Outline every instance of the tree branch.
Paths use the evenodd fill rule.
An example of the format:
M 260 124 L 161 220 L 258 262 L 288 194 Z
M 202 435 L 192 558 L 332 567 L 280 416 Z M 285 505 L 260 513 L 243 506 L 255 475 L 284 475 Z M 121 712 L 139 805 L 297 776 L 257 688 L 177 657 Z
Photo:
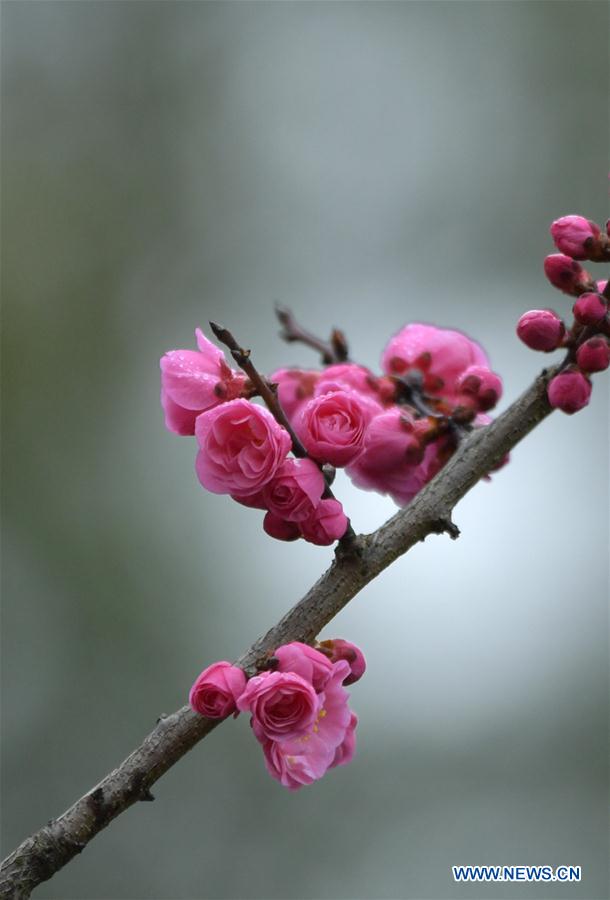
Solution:
M 275 311 L 278 319 L 282 326 L 280 337 L 288 343 L 299 342 L 315 350 L 320 353 L 322 364 L 329 365 L 345 362 L 349 360 L 349 352 L 345 335 L 338 329 L 333 329 L 330 340 L 327 342 L 319 338 L 299 325 L 290 309 L 276 304 Z
M 254 387 L 263 400 L 275 419 L 289 433 L 292 444 L 292 452 L 296 457 L 305 458 L 308 454 L 292 427 L 279 402 L 276 391 L 258 371 L 252 362 L 250 355 L 251 351 L 241 347 L 230 331 L 214 322 L 209 322 L 210 326 L 216 338 L 228 347 L 235 361 L 249 377 Z
M 441 471 L 412 501 L 372 534 L 358 536 L 346 547 L 339 546 L 332 564 L 301 600 L 273 627 L 250 647 L 237 662 L 249 674 L 254 674 L 264 663 L 268 651 L 293 640 L 310 642 L 357 593 L 395 560 L 428 535 L 445 532 L 455 538 L 459 532 L 450 518 L 455 505 L 476 483 L 499 463 L 510 450 L 552 411 L 546 396 L 546 386 L 558 367 L 541 374 L 519 399 L 490 425 L 474 431 L 460 446 Z M 134 752 L 96 786 L 60 816 L 29 837 L 7 857 L 0 870 L 0 898 L 27 898 L 34 887 L 49 878 L 85 848 L 90 841 L 117 816 L 137 801 L 152 799 L 149 788 L 172 766 L 220 722 L 203 719 L 186 706 L 162 719 Z

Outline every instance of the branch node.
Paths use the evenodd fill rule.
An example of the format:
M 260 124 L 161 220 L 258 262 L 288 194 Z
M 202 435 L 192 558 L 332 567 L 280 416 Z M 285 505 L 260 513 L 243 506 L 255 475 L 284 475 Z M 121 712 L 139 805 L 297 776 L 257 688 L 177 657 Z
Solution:
M 450 516 L 445 516 L 440 518 L 435 522 L 433 523 L 432 530 L 437 534 L 447 533 L 452 540 L 456 540 L 460 535 L 460 530 L 453 522 Z
M 300 342 L 318 352 L 324 365 L 330 365 L 348 361 L 349 357 L 347 341 L 343 333 L 337 329 L 333 329 L 330 341 L 325 341 L 303 328 L 299 325 L 290 309 L 276 304 L 275 309 L 276 315 L 282 326 L 280 337 L 288 343 Z
M 146 783 L 146 775 L 143 771 L 139 770 L 134 773 L 134 774 L 131 780 L 131 788 L 133 792 L 140 801 L 151 802 L 155 800 L 155 796 L 151 793 L 150 788 Z
M 105 823 L 104 792 L 102 787 L 96 787 L 90 794 L 88 798 L 88 803 L 93 815 L 97 826 L 103 827 L 103 823 Z
M 365 549 L 363 540 L 361 535 L 356 535 L 350 523 L 343 537 L 339 540 L 335 550 L 335 556 L 338 561 L 343 561 L 352 558 L 355 560 L 361 560 Z

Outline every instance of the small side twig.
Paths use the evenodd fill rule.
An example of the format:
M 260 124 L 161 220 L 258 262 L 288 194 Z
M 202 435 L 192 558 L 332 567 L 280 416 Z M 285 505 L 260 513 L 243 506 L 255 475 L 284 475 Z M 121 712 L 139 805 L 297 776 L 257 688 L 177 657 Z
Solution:
M 344 333 L 338 329 L 333 329 L 330 340 L 325 341 L 300 326 L 292 313 L 288 308 L 276 304 L 275 311 L 278 319 L 282 326 L 280 334 L 283 340 L 289 343 L 300 342 L 320 353 L 322 364 L 330 365 L 349 361 L 348 345 Z
M 292 443 L 292 449 L 295 456 L 302 458 L 308 457 L 307 451 L 297 436 L 280 404 L 276 392 L 269 382 L 260 374 L 252 362 L 250 350 L 241 347 L 230 331 L 211 321 L 210 326 L 217 339 L 228 347 L 235 361 L 248 376 L 254 387 L 276 420 L 289 433 Z

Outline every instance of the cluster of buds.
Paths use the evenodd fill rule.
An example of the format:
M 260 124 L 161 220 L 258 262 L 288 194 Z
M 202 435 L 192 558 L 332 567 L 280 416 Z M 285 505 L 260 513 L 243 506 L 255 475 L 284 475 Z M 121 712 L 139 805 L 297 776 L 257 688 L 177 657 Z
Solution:
M 382 374 L 377 375 L 360 365 L 328 356 L 329 364 L 321 369 L 282 368 L 263 378 L 257 375 L 245 350 L 233 351 L 233 357 L 251 373 L 250 377 L 232 370 L 221 351 L 197 329 L 197 350 L 171 350 L 161 360 L 162 382 L 161 398 L 167 427 L 178 434 L 195 436 L 198 444 L 196 471 L 201 485 L 211 492 L 229 495 L 240 504 L 266 511 L 262 527 L 273 537 L 288 541 L 300 538 L 325 546 L 344 536 L 350 523 L 330 488 L 336 467 L 344 468 L 356 486 L 390 495 L 398 505 L 406 505 L 452 455 L 463 432 L 490 422 L 487 413 L 502 395 L 502 380 L 490 368 L 486 354 L 478 344 L 460 332 L 424 324 L 409 324 L 391 338 L 382 355 Z M 233 337 L 217 326 L 212 326 L 215 334 L 233 348 Z M 267 409 L 256 402 L 259 396 L 266 401 Z
M 577 412 L 589 403 L 592 390 L 590 374 L 607 369 L 610 363 L 610 320 L 608 314 L 608 281 L 594 281 L 590 273 L 583 268 L 579 261 L 610 261 L 609 224 L 605 234 L 597 224 L 580 216 L 570 215 L 556 220 L 549 229 L 559 252 L 545 257 L 544 268 L 547 278 L 555 288 L 575 298 L 573 305 L 573 321 L 569 328 L 552 309 L 529 310 L 520 318 L 517 328 L 518 337 L 531 349 L 548 352 L 564 347 L 568 352 L 564 363 L 548 384 L 547 393 L 550 404 L 568 414 Z
M 249 679 L 242 669 L 225 661 L 214 663 L 200 674 L 191 688 L 188 701 L 195 712 L 212 719 L 220 719 L 243 712 L 250 713 L 252 731 L 262 747 L 266 766 L 270 774 L 284 786 L 293 791 L 320 779 L 329 769 L 350 762 L 355 752 L 355 732 L 358 717 L 348 707 L 349 695 L 344 686 L 357 682 L 367 668 L 361 650 L 347 640 L 325 640 L 313 647 L 296 641 L 280 646 L 267 660 L 265 670 Z

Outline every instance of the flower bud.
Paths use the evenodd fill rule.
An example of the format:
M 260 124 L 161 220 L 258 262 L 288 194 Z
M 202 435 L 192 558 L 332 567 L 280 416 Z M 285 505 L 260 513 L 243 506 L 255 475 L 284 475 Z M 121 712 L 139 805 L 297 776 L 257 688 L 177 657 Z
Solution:
M 590 373 L 602 371 L 608 368 L 610 364 L 610 348 L 606 339 L 600 336 L 595 336 L 584 342 L 578 349 L 576 355 L 576 360 L 579 367 L 583 372 Z
M 595 223 L 579 215 L 569 215 L 554 221 L 551 226 L 550 231 L 556 246 L 561 252 L 576 260 L 591 259 L 591 253 L 595 254 L 596 245 L 601 233 L 599 226 Z
M 500 377 L 485 366 L 474 365 L 467 368 L 458 381 L 458 391 L 466 401 L 470 401 L 479 410 L 486 411 L 494 407 L 502 395 L 502 381 Z
M 276 539 L 286 541 L 293 541 L 299 538 L 301 535 L 298 525 L 294 522 L 287 521 L 276 516 L 268 511 L 263 520 L 263 530 L 270 536 Z
M 189 702 L 194 711 L 209 718 L 224 718 L 236 711 L 237 700 L 246 687 L 246 677 L 243 670 L 226 661 L 219 661 L 206 668 L 198 677 L 194 683 L 189 694 Z
M 566 255 L 560 254 L 553 254 L 546 257 L 544 264 L 544 271 L 551 284 L 563 292 L 578 297 L 583 291 L 594 289 L 594 283 L 590 275 L 578 262 Z
M 350 673 L 343 681 L 343 685 L 349 685 L 359 680 L 366 670 L 366 662 L 363 653 L 355 644 L 343 639 L 333 639 L 320 642 L 321 648 L 330 653 L 330 658 L 333 663 L 343 659 L 350 665 Z
M 547 396 L 552 407 L 557 408 L 568 414 L 573 414 L 588 405 L 590 399 L 592 388 L 590 381 L 578 369 L 574 368 L 563 371 L 552 378 L 547 387 Z
M 574 304 L 573 308 L 574 316 L 579 323 L 585 325 L 596 325 L 603 321 L 606 315 L 607 309 L 607 302 L 600 294 L 592 292 L 588 292 L 581 295 Z
M 340 502 L 334 499 L 322 499 L 316 509 L 311 518 L 300 523 L 302 535 L 307 541 L 320 546 L 327 546 L 344 536 L 349 523 Z
M 275 476 L 265 487 L 262 492 L 266 507 L 278 519 L 295 522 L 309 518 L 322 497 L 325 487 L 324 477 L 318 466 L 311 459 L 302 459 L 286 458 L 278 469 Z
M 531 310 L 523 314 L 519 320 L 516 331 L 518 336 L 523 343 L 531 349 L 539 351 L 549 352 L 555 350 L 561 343 L 565 333 L 565 326 L 563 322 L 553 311 L 547 309 L 543 310 Z

